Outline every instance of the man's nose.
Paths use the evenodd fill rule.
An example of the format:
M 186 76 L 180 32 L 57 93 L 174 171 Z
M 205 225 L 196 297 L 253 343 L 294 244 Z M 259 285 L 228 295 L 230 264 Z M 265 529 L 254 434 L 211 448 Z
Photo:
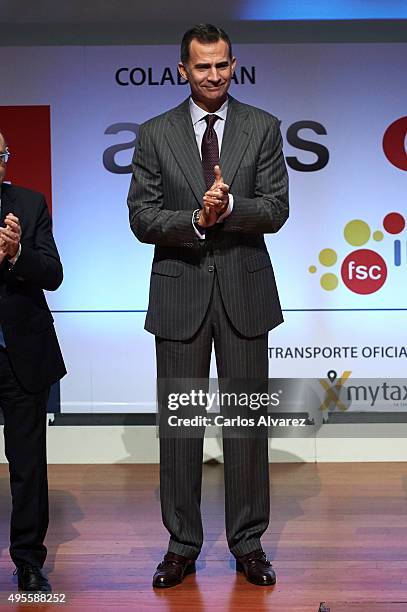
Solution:
M 209 74 L 209 80 L 213 82 L 219 82 L 220 78 L 220 76 L 216 67 L 212 67 Z

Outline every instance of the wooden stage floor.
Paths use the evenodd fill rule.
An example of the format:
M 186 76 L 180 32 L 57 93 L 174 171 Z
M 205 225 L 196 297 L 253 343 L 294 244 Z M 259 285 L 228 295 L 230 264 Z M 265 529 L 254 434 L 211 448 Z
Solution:
M 169 590 L 157 591 L 151 588 L 152 574 L 166 548 L 167 535 L 161 523 L 158 495 L 158 465 L 53 465 L 49 467 L 51 521 L 47 541 L 49 552 L 45 568 L 49 574 L 55 593 L 67 593 L 68 604 L 64 606 L 35 606 L 35 609 L 104 610 L 124 609 L 174 612 L 223 610 L 230 611 L 317 612 L 320 601 L 326 601 L 332 612 L 407 612 L 407 466 L 402 463 L 337 464 L 275 464 L 270 467 L 272 506 L 270 527 L 263 539 L 263 544 L 276 569 L 278 581 L 273 589 L 249 585 L 242 576 L 235 573 L 225 540 L 223 501 L 223 470 L 221 465 L 205 465 L 202 506 L 206 541 L 199 560 L 197 574 L 186 578 L 183 584 Z M 13 569 L 8 553 L 8 525 L 10 508 L 7 465 L 0 465 L 0 610 L 28 609 L 27 606 L 6 605 L 6 596 L 16 589 L 11 576 Z

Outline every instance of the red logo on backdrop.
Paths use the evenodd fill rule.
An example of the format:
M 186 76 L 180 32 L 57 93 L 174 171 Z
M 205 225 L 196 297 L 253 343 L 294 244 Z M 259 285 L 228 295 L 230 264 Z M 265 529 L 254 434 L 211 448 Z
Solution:
M 386 156 L 390 163 L 402 170 L 407 171 L 407 153 L 405 143 L 407 132 L 407 116 L 400 118 L 392 123 L 387 129 L 383 138 L 383 149 Z
M 348 254 L 344 260 L 341 267 L 341 274 L 344 284 L 352 291 L 359 294 L 370 294 L 379 290 L 385 282 L 387 277 L 387 267 L 385 261 L 377 252 L 367 249 L 359 249 Z
M 50 106 L 0 106 L 0 130 L 4 131 L 11 154 L 7 167 L 6 180 L 14 184 L 29 188 L 44 194 L 50 211 L 52 207 L 51 159 Z

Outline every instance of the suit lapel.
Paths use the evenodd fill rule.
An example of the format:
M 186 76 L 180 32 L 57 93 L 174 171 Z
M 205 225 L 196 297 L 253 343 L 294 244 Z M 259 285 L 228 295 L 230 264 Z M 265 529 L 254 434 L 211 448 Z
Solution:
M 0 224 L 3 228 L 4 224 L 4 220 L 7 214 L 11 212 L 17 216 L 16 207 L 17 203 L 13 192 L 13 188 L 7 184 L 3 184 L 1 187 L 1 207 Z
M 220 165 L 224 182 L 230 186 L 232 183 L 248 144 L 251 136 L 251 127 L 248 120 L 248 113 L 244 106 L 233 98 L 229 96 L 229 103 L 221 150 L 220 161 Z
M 194 131 L 190 115 L 189 98 L 171 112 L 169 119 L 169 128 L 166 132 L 167 141 L 199 205 L 202 206 L 202 196 L 207 190 L 202 171 L 202 164 L 197 145 Z M 251 135 L 251 127 L 249 123 L 247 110 L 237 101 L 229 95 L 229 103 L 222 143 L 220 159 L 220 165 L 225 183 L 230 186 L 237 171 L 250 139 Z
M 171 113 L 169 120 L 169 128 L 166 132 L 166 137 L 169 145 L 186 179 L 200 206 L 202 206 L 202 199 L 203 195 L 207 189 L 205 183 L 202 170 L 202 164 L 197 145 L 189 109 L 189 99 L 187 99 Z
M 8 213 L 15 212 L 16 200 L 13 192 L 13 188 L 9 185 L 4 183 L 0 186 L 1 188 L 1 203 L 0 226 L 5 228 L 4 224 L 4 220 Z M 7 259 L 3 259 L 0 265 L 0 284 L 4 284 L 4 272 L 8 269 L 9 265 Z

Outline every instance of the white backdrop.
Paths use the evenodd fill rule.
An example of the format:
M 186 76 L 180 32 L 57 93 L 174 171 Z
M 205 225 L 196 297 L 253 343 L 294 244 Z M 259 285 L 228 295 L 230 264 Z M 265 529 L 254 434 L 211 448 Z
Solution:
M 407 83 L 405 77 L 406 44 L 289 44 L 285 45 L 235 45 L 237 60 L 256 80 L 232 85 L 231 95 L 273 113 L 281 120 L 285 155 L 309 166 L 318 160 L 314 152 L 298 149 L 286 132 L 296 122 L 312 121 L 322 125 L 324 134 L 303 128 L 298 134 L 301 138 L 322 145 L 330 152 L 326 167 L 312 171 L 298 171 L 289 166 L 291 217 L 279 234 L 267 238 L 286 321 L 270 335 L 269 346 L 284 349 L 270 352 L 270 376 L 325 376 L 328 370 L 352 371 L 352 376 L 403 376 L 407 362 L 407 336 L 405 329 L 407 302 L 407 229 L 392 235 L 382 225 L 387 214 L 397 212 L 406 218 L 406 171 L 392 164 L 383 153 L 383 136 L 390 125 L 406 116 Z M 131 141 L 135 135 L 127 129 L 116 134 L 106 133 L 111 125 L 123 123 L 139 124 L 181 102 L 188 95 L 187 85 L 172 84 L 170 76 L 176 77 L 178 46 L 72 47 L 2 48 L 0 105 L 49 105 L 51 110 L 53 205 L 54 231 L 65 270 L 65 281 L 58 293 L 48 295 L 69 372 L 61 384 L 62 411 L 148 411 L 154 409 L 155 362 L 153 337 L 143 330 L 152 248 L 138 243 L 129 230 L 126 198 L 131 175 L 110 173 L 103 165 L 103 152 L 113 145 Z M 381 288 L 369 294 L 357 293 L 341 279 L 341 263 L 348 254 L 361 249 L 375 252 L 371 261 L 365 252 L 348 260 L 364 265 L 385 261 L 387 277 Z M 147 77 L 144 85 L 119 85 L 115 78 L 118 68 L 136 68 L 135 79 L 140 80 L 143 69 Z M 308 357 L 290 356 L 295 347 L 326 347 L 325 356 Z M 365 221 L 353 235 L 353 246 L 345 240 L 343 230 L 351 220 Z M 318 258 L 322 249 L 334 249 L 338 260 L 331 266 L 322 265 Z M 338 279 L 338 287 L 330 291 L 321 287 L 319 278 L 328 272 Z M 132 148 L 116 154 L 115 163 L 124 166 L 131 162 Z M 384 356 L 369 356 L 374 347 L 397 347 Z M 168 77 L 163 85 L 148 84 L 148 73 L 152 82 Z M 395 247 L 400 249 L 400 265 L 395 265 Z M 332 358 L 333 347 L 340 347 L 342 351 Z M 370 239 L 360 244 L 366 230 Z M 374 274 L 383 275 L 383 269 L 374 268 Z

